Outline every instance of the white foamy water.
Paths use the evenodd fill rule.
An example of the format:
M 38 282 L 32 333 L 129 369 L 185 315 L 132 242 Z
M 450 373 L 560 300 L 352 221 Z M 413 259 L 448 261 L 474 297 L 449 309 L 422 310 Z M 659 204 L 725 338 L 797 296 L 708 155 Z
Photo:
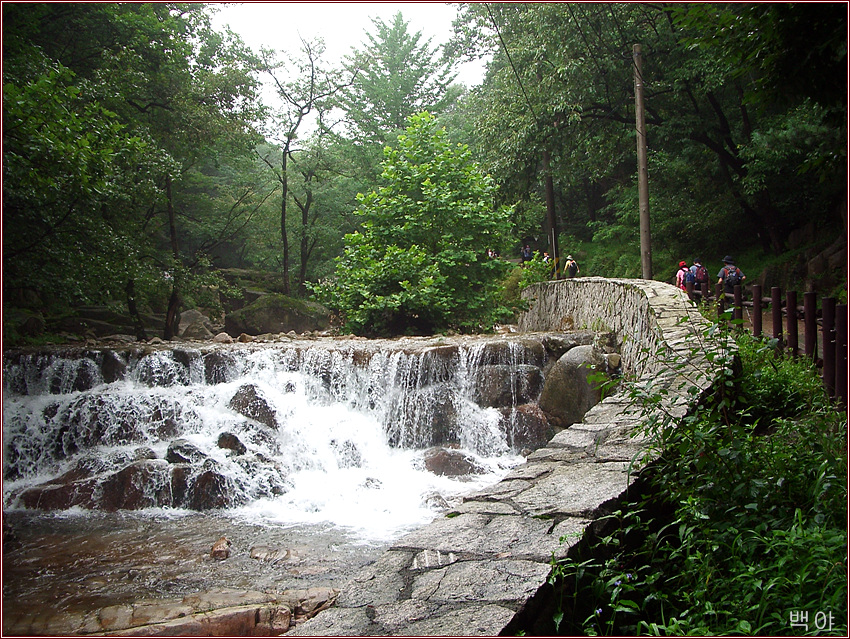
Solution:
M 185 440 L 203 454 L 193 471 L 213 470 L 228 481 L 228 492 L 238 498 L 226 512 L 242 521 L 280 526 L 326 523 L 343 529 L 364 542 L 385 542 L 434 518 L 440 499 L 450 502 L 499 480 L 524 458 L 507 446 L 505 416 L 494 408 L 482 408 L 473 402 L 471 380 L 482 349 L 462 346 L 449 357 L 437 357 L 434 350 L 372 352 L 365 356 L 355 348 L 334 345 L 299 348 L 230 348 L 217 351 L 169 350 L 120 355 L 118 363 L 126 368 L 116 381 L 104 379 L 103 353 L 82 357 L 32 356 L 7 363 L 4 373 L 4 510 L 20 508 L 21 492 L 74 470 L 85 479 L 106 480 L 139 458 L 163 460 L 175 440 Z M 439 476 L 425 469 L 425 451 L 432 446 L 435 430 L 441 430 L 476 467 L 476 472 L 458 477 Z M 238 456 L 218 445 L 221 433 L 233 434 L 248 449 Z M 153 480 L 151 491 L 169 492 L 169 474 Z M 171 467 L 162 461 L 153 467 L 169 473 Z M 241 408 L 233 402 L 241 393 L 247 398 Z M 511 349 L 516 364 L 523 363 L 521 353 Z M 149 509 L 164 514 L 172 507 Z

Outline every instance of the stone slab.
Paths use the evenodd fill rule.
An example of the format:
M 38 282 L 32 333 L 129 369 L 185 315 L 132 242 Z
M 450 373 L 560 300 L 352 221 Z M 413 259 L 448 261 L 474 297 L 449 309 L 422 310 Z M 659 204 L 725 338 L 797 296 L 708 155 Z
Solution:
M 593 515 L 600 505 L 622 494 L 630 485 L 630 478 L 627 472 L 627 465 L 619 461 L 610 463 L 565 465 L 514 498 L 514 503 L 527 512 L 533 515 Z

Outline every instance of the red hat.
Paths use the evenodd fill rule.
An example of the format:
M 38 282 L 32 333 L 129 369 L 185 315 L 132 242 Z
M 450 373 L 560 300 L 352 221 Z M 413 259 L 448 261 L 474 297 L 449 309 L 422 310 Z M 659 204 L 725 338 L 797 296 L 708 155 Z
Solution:
M 686 261 L 680 261 L 679 264 L 680 267 L 687 266 L 687 265 Z

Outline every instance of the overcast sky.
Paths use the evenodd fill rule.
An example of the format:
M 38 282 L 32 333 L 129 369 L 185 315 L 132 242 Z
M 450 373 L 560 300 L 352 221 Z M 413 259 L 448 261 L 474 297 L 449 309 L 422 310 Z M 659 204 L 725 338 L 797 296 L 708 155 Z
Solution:
M 432 46 L 442 45 L 452 36 L 452 22 L 456 16 L 455 7 L 443 2 L 425 2 L 403 3 L 381 2 L 366 3 L 350 2 L 341 3 L 329 2 L 298 3 L 286 2 L 247 2 L 235 4 L 220 4 L 213 23 L 218 28 L 228 25 L 249 47 L 258 52 L 261 46 L 296 54 L 300 46 L 300 38 L 309 39 L 319 36 L 324 39 L 326 46 L 325 60 L 329 63 L 336 63 L 366 40 L 366 31 L 374 31 L 371 18 L 379 17 L 388 23 L 399 10 L 408 23 L 411 34 L 421 30 L 424 39 L 432 37 Z M 458 69 L 458 81 L 470 86 L 480 83 L 483 78 L 484 62 L 466 63 Z

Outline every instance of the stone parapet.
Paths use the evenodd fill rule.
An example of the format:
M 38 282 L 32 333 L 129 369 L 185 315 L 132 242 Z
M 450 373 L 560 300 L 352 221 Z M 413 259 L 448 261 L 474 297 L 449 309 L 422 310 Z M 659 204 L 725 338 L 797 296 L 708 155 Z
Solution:
M 367 636 L 386 635 L 493 636 L 514 631 L 518 618 L 540 604 L 529 604 L 546 587 L 552 557 L 563 558 L 596 519 L 613 509 L 636 479 L 638 469 L 652 457 L 647 437 L 637 429 L 648 415 L 638 415 L 625 395 L 612 394 L 587 412 L 582 421 L 562 431 L 497 484 L 465 498 L 460 506 L 398 541 L 378 561 L 366 567 L 345 587 L 335 605 L 289 633 L 302 636 Z M 683 292 L 670 285 L 653 281 L 580 278 L 539 284 L 526 290 L 523 295 L 533 303 L 518 323 L 522 331 L 569 331 L 583 329 L 615 333 L 620 347 L 624 376 L 665 391 L 658 411 L 674 418 L 686 415 L 691 397 L 699 397 L 710 385 L 704 349 L 695 350 L 709 325 Z

